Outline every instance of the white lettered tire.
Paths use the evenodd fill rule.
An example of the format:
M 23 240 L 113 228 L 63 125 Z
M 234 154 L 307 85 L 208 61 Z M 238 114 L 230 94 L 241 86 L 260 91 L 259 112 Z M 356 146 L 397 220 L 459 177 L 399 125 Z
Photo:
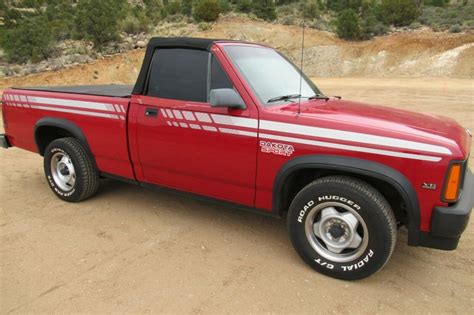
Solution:
M 307 264 L 320 273 L 339 279 L 350 280 L 365 278 L 381 269 L 389 259 L 393 251 L 396 241 L 396 221 L 390 206 L 384 197 L 374 188 L 362 180 L 345 176 L 329 176 L 314 181 L 302 189 L 293 200 L 288 213 L 288 228 L 291 241 L 298 254 Z

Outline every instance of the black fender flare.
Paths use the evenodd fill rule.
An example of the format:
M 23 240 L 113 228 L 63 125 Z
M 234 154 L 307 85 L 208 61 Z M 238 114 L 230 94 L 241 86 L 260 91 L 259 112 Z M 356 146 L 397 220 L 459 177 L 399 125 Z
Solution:
M 44 154 L 45 146 L 44 149 L 41 145 L 41 142 L 39 138 L 39 134 L 38 130 L 43 127 L 55 127 L 66 130 L 70 133 L 83 144 L 88 152 L 91 153 L 91 151 L 87 139 L 81 129 L 81 128 L 71 121 L 65 119 L 49 117 L 44 117 L 36 122 L 34 130 L 34 137 L 38 152 L 42 157 Z
M 325 155 L 309 155 L 295 158 L 285 163 L 280 169 L 274 181 L 272 202 L 273 206 L 272 213 L 279 216 L 284 209 L 281 209 L 281 198 L 285 182 L 292 173 L 301 169 L 314 169 L 342 171 L 348 173 L 352 173 L 369 177 L 384 181 L 396 189 L 401 196 L 407 207 L 408 219 L 408 244 L 414 246 L 418 245 L 420 230 L 420 212 L 417 194 L 411 182 L 402 174 L 398 171 L 381 163 L 355 158 Z

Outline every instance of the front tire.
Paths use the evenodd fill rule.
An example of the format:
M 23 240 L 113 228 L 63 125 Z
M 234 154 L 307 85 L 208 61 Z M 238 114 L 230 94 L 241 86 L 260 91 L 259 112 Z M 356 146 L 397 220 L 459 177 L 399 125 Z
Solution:
M 45 150 L 44 159 L 44 170 L 46 178 L 51 189 L 57 197 L 68 202 L 78 202 L 91 197 L 97 192 L 99 184 L 99 176 L 93 160 L 89 153 L 79 141 L 74 138 L 63 138 L 52 141 Z
M 364 181 L 346 176 L 331 176 L 319 179 L 309 184 L 298 193 L 290 206 L 288 217 L 288 228 L 291 241 L 299 255 L 307 264 L 320 273 L 339 279 L 350 280 L 365 278 L 381 269 L 386 263 L 392 254 L 396 241 L 396 221 L 390 206 L 384 197 L 375 189 Z

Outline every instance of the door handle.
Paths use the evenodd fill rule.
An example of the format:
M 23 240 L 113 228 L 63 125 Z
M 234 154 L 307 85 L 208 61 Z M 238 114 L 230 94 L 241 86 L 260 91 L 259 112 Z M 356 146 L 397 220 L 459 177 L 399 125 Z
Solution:
M 148 117 L 157 117 L 158 115 L 158 110 L 153 108 L 147 108 L 145 112 L 145 116 Z

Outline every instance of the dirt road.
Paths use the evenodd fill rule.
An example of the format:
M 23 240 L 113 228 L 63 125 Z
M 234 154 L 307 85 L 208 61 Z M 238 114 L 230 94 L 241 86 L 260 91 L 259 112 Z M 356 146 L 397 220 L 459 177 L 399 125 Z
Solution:
M 93 199 L 77 204 L 67 204 L 54 197 L 43 178 L 41 157 L 18 149 L 0 150 L 0 313 L 51 312 L 171 312 L 175 313 L 260 312 L 325 312 L 399 312 L 419 313 L 436 312 L 473 313 L 474 306 L 474 222 L 468 226 L 457 251 L 445 252 L 406 246 L 406 231 L 399 230 L 398 243 L 392 258 L 383 270 L 370 278 L 356 282 L 344 282 L 325 277 L 314 272 L 301 261 L 292 248 L 286 234 L 286 222 L 227 209 L 162 193 L 154 192 L 114 181 L 103 181 L 99 194 Z M 316 79 L 317 84 L 328 94 L 386 104 L 432 114 L 440 114 L 455 118 L 465 126 L 474 129 L 474 81 L 448 79 Z

